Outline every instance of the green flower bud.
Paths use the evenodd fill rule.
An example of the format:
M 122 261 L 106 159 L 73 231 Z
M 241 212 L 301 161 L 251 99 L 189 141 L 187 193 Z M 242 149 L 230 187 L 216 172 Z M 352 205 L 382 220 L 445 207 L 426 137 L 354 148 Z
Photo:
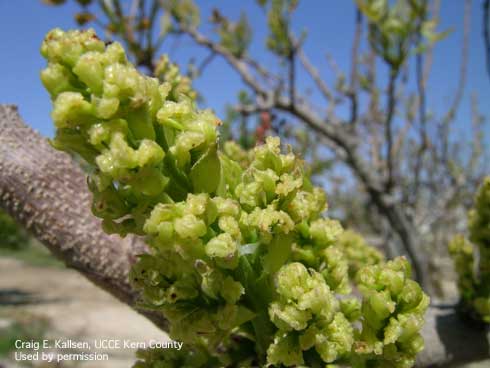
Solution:
M 275 336 L 273 344 L 270 345 L 267 351 L 267 363 L 272 365 L 276 365 L 295 366 L 304 364 L 303 355 L 300 347 L 298 343 L 297 338 L 291 335 L 283 333 L 280 333 Z
M 237 244 L 230 234 L 226 233 L 223 233 L 210 240 L 206 245 L 206 254 L 210 257 L 215 259 L 222 267 L 235 269 L 238 264 L 238 259 Z
M 102 52 L 105 47 L 104 42 L 97 38 L 94 30 L 90 29 L 85 31 L 75 31 L 63 32 L 61 29 L 57 28 L 49 32 L 46 36 L 41 47 L 41 53 L 46 59 L 66 66 L 72 68 L 76 63 L 80 56 L 85 53 L 91 51 L 97 51 Z
M 306 292 L 305 288 L 310 276 L 306 268 L 300 263 L 295 262 L 285 266 L 281 268 L 277 274 L 276 279 L 277 290 L 279 294 L 285 297 L 285 298 L 298 299 Z
M 220 217 L 218 224 L 220 229 L 224 232 L 228 233 L 229 234 L 233 237 L 239 239 L 241 235 L 241 230 L 240 232 L 239 224 L 237 220 L 231 216 L 222 216 L 224 217 Z
M 324 261 L 324 263 L 321 272 L 330 288 L 337 293 L 342 294 L 346 294 L 350 293 L 351 289 L 349 282 L 348 269 L 348 264 L 342 251 L 336 247 L 328 247 L 320 253 Z
M 288 212 L 295 222 L 308 221 L 312 220 L 314 218 L 318 217 L 320 213 L 326 210 L 326 197 L 324 192 L 319 188 L 314 188 L 312 192 L 302 191 L 298 191 L 288 206 Z
M 361 302 L 356 298 L 348 298 L 340 300 L 340 309 L 346 318 L 351 322 L 358 320 L 361 316 Z
M 64 128 L 71 127 L 73 128 L 79 125 L 94 121 L 92 117 L 93 111 L 92 105 L 84 99 L 84 97 L 79 92 L 61 92 L 54 102 L 53 112 L 52 112 L 51 116 L 57 128 Z
M 205 235 L 207 231 L 206 225 L 204 221 L 199 219 L 195 215 L 189 214 L 176 219 L 174 223 L 176 233 L 182 238 L 196 239 L 200 237 Z
M 384 260 L 382 253 L 375 248 L 368 245 L 360 235 L 350 230 L 347 230 L 342 233 L 339 238 L 337 244 L 339 249 L 341 249 L 348 261 L 349 269 L 349 277 L 354 278 L 360 268 L 366 265 L 371 265 L 378 264 Z
M 332 321 L 324 330 L 320 330 L 315 337 L 315 349 L 320 355 L 323 361 L 327 363 L 333 362 L 340 357 L 349 354 L 354 341 L 352 326 L 342 313 L 337 313 Z
M 334 243 L 339 237 L 342 233 L 343 229 L 339 222 L 335 220 L 327 219 L 319 219 L 312 222 L 310 226 L 310 234 L 312 239 L 315 244 L 322 248 L 324 248 Z
M 54 98 L 63 92 L 71 91 L 72 92 L 78 92 L 82 89 L 76 88 L 76 80 L 70 73 L 69 69 L 60 64 L 56 64 L 50 63 L 46 69 L 41 72 L 41 80 L 44 86 L 48 91 L 53 99 Z
M 295 305 L 284 305 L 284 304 L 275 302 L 270 305 L 269 310 L 269 315 L 271 320 L 280 330 L 289 331 L 293 329 L 296 330 L 302 330 L 307 327 L 307 323 L 312 317 L 311 311 L 305 310 L 301 310 Z
M 361 360 L 368 361 L 373 358 L 369 354 L 376 354 L 378 363 L 396 367 L 412 366 L 415 360 L 415 356 L 423 347 L 423 341 L 420 336 L 420 331 L 422 327 L 424 314 L 429 304 L 429 298 L 415 282 L 409 279 L 410 275 L 410 266 L 406 258 L 400 257 L 383 265 L 364 266 L 357 274 L 359 289 L 364 297 L 362 307 L 362 331 L 360 335 L 360 340 L 355 342 L 355 351 Z M 385 336 L 382 341 L 377 340 L 380 335 Z
M 219 217 L 220 216 L 230 216 L 236 218 L 238 218 L 240 213 L 240 208 L 238 203 L 232 199 L 219 197 L 214 197 L 212 200 L 215 205 L 216 205 Z

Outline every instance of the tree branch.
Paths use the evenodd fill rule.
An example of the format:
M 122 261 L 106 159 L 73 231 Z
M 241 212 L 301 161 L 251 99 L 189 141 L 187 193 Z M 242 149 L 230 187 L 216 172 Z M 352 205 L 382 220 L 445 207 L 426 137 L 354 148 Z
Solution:
M 390 71 L 390 75 L 387 94 L 388 94 L 387 107 L 385 123 L 385 139 L 387 143 L 386 152 L 387 178 L 386 186 L 387 192 L 390 192 L 393 187 L 394 183 L 394 173 L 393 150 L 393 120 L 395 111 L 396 99 L 395 92 L 396 84 L 396 80 L 398 72 L 392 69 Z
M 490 78 L 490 29 L 489 31 L 490 25 L 490 0 L 485 0 L 483 4 L 483 35 L 485 52 L 486 62 L 487 73 Z
M 456 115 L 465 90 L 467 69 L 469 54 L 469 40 L 471 28 L 471 0 L 465 0 L 464 7 L 464 12 L 463 39 L 461 53 L 461 60 L 458 83 L 453 102 L 443 118 L 441 122 L 440 128 L 442 132 L 441 136 L 442 138 L 442 158 L 444 162 L 448 162 L 449 138 L 449 125 Z
M 359 49 L 361 40 L 362 30 L 362 14 L 360 10 L 356 7 L 355 33 L 354 40 L 352 48 L 351 61 L 350 81 L 349 92 L 349 97 L 351 101 L 351 112 L 350 123 L 355 124 L 358 119 L 358 77 L 359 55 Z
M 432 307 L 428 309 L 425 318 L 425 324 L 422 330 L 422 334 L 425 341 L 425 348 L 417 357 L 416 367 L 440 367 L 454 366 L 465 363 L 481 361 L 489 358 L 490 336 L 488 328 L 480 326 L 471 325 L 469 321 L 463 321 L 457 312 L 452 308 L 444 308 Z
M 11 215 L 45 245 L 55 255 L 69 267 L 77 270 L 95 284 L 147 317 L 163 330 L 167 329 L 167 322 L 161 314 L 142 310 L 137 308 L 138 294 L 129 286 L 128 272 L 137 255 L 146 252 L 146 247 L 139 239 L 128 237 L 123 239 L 105 234 L 102 230 L 100 222 L 91 212 L 91 195 L 87 189 L 86 176 L 79 166 L 66 154 L 55 150 L 49 145 L 48 141 L 23 123 L 14 105 L 0 105 L 0 206 Z
M 308 73 L 311 77 L 323 95 L 327 100 L 327 101 L 332 102 L 334 99 L 333 93 L 328 86 L 324 81 L 321 76 L 319 72 L 311 63 L 301 47 L 298 50 L 298 56 L 303 66 Z

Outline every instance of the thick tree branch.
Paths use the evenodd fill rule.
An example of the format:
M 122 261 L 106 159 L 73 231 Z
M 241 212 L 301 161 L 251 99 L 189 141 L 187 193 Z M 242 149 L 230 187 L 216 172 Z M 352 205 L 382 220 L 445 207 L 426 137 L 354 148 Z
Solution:
M 128 283 L 128 272 L 137 255 L 146 252 L 146 246 L 137 239 L 128 237 L 123 239 L 105 234 L 102 230 L 100 222 L 91 212 L 91 197 L 86 184 L 86 176 L 77 164 L 66 154 L 55 150 L 49 145 L 48 141 L 23 123 L 14 106 L 0 105 L 0 206 L 24 226 L 70 268 L 74 268 L 100 287 L 146 316 L 162 329 L 166 329 L 167 323 L 160 314 L 141 310 L 136 307 L 138 296 Z
M 160 315 L 134 308 L 138 296 L 130 287 L 127 278 L 129 268 L 136 255 L 145 251 L 145 247 L 140 241 L 133 239 L 124 239 L 104 234 L 101 229 L 100 222 L 90 213 L 90 194 L 87 190 L 85 175 L 79 167 L 68 155 L 54 150 L 44 138 L 23 123 L 14 106 L 0 105 L 0 203 L 14 218 L 25 226 L 68 266 L 74 268 L 100 287 L 137 310 L 165 330 L 168 324 Z M 432 307 L 427 313 L 425 326 L 422 332 L 427 347 L 418 357 L 417 367 L 444 366 L 448 364 L 476 361 L 488 358 L 489 344 L 488 332 L 470 325 L 460 319 L 452 309 L 443 309 Z

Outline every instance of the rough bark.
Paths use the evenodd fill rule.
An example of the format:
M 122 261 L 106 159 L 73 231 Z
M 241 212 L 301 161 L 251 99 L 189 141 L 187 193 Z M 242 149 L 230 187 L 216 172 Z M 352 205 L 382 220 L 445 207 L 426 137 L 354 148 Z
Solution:
M 462 320 L 459 314 L 452 308 L 441 308 L 431 307 L 427 312 L 425 318 L 425 323 L 422 332 L 425 342 L 425 349 L 417 356 L 417 367 L 455 367 L 461 364 L 465 363 L 481 361 L 489 358 L 490 348 L 490 336 L 488 328 L 469 321 Z
M 90 194 L 87 189 L 85 175 L 76 163 L 66 154 L 56 151 L 49 145 L 48 141 L 23 123 L 14 105 L 0 105 L 0 206 L 6 210 L 29 230 L 69 267 L 74 268 L 97 285 L 146 316 L 165 331 L 168 323 L 159 315 L 136 308 L 137 294 L 129 285 L 127 276 L 129 268 L 136 255 L 145 251 L 145 247 L 138 239 L 130 238 L 122 239 L 104 234 L 101 229 L 99 220 L 92 215 L 90 209 Z M 423 333 L 427 348 L 418 356 L 417 367 L 447 366 L 452 364 L 482 360 L 489 357 L 489 340 L 488 331 L 461 320 L 453 309 L 429 308 Z
M 85 174 L 69 155 L 55 150 L 50 145 L 47 140 L 23 123 L 15 106 L 0 105 L 0 206 L 9 213 L 69 267 L 77 270 L 98 286 L 136 309 L 138 294 L 129 286 L 128 273 L 131 264 L 137 255 L 145 251 L 144 243 L 135 238 L 128 237 L 123 239 L 117 236 L 110 236 L 102 232 L 100 222 L 90 211 L 91 195 L 87 188 Z M 138 310 L 163 329 L 167 326 L 166 321 L 159 315 L 146 311 Z

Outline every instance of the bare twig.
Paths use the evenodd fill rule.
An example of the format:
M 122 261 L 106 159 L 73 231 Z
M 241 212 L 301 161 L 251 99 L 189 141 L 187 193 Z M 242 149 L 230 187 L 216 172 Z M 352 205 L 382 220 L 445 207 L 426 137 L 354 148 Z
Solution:
M 423 159 L 424 161 L 424 154 L 428 146 L 426 115 L 426 92 L 425 85 L 427 76 L 424 73 L 424 56 L 421 52 L 416 55 L 416 78 L 418 94 L 419 127 L 420 145 L 415 159 L 413 195 L 417 196 L 419 188 Z M 419 21 L 418 28 L 417 41 L 419 44 L 422 40 L 421 28 L 422 24 L 425 20 L 425 16 Z
M 261 76 L 266 79 L 271 81 L 280 82 L 282 78 L 279 76 L 266 69 L 256 60 L 252 58 L 248 55 L 243 55 L 242 57 L 245 62 L 255 70 Z
M 349 91 L 348 95 L 351 101 L 351 112 L 350 123 L 355 124 L 358 119 L 358 76 L 359 56 L 359 52 L 360 42 L 362 34 L 362 14 L 360 10 L 356 8 L 355 33 L 354 40 L 352 49 L 351 62 L 350 84 Z
M 490 25 L 490 0 L 485 0 L 483 4 L 483 34 L 485 51 L 486 59 L 486 64 L 487 72 L 490 78 L 490 29 L 489 31 Z
M 447 162 L 449 143 L 449 125 L 455 117 L 464 93 L 466 83 L 467 69 L 469 54 L 469 39 L 471 28 L 471 0 L 465 0 L 464 7 L 464 20 L 463 39 L 461 53 L 461 60 L 458 84 L 453 101 L 447 112 L 443 118 L 440 125 L 442 140 L 442 157 L 444 162 Z
M 304 52 L 302 48 L 298 48 L 298 56 L 303 66 L 315 83 L 320 91 L 323 95 L 329 102 L 333 102 L 334 98 L 332 92 L 326 83 L 325 83 L 317 69 L 313 66 Z
M 296 97 L 296 65 L 295 67 L 296 59 L 296 52 L 293 47 L 288 57 L 289 73 L 289 97 L 291 105 L 293 106 L 295 105 Z
M 216 54 L 217 53 L 211 52 L 199 65 L 197 69 L 197 74 L 198 76 L 202 75 L 202 74 L 204 70 L 212 61 L 215 58 Z
M 425 53 L 425 61 L 423 69 L 423 82 L 424 88 L 427 84 L 427 82 L 432 65 L 433 59 L 433 45 L 428 45 L 428 49 Z M 440 0 L 434 0 L 432 4 L 432 8 L 431 11 L 432 15 L 432 19 L 439 20 L 440 4 Z
M 386 149 L 386 162 L 387 172 L 386 189 L 389 193 L 393 187 L 394 183 L 394 171 L 393 148 L 393 119 L 395 111 L 396 103 L 396 98 L 395 94 L 396 90 L 396 81 L 398 73 L 397 70 L 391 69 L 390 76 L 388 84 L 387 97 L 387 103 L 385 124 L 385 139 L 387 144 Z

